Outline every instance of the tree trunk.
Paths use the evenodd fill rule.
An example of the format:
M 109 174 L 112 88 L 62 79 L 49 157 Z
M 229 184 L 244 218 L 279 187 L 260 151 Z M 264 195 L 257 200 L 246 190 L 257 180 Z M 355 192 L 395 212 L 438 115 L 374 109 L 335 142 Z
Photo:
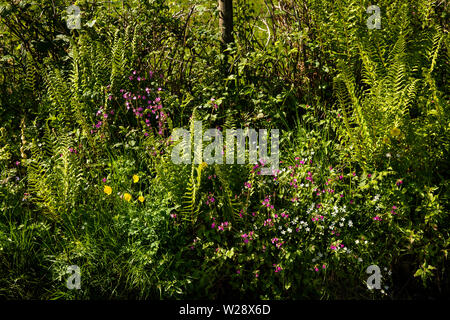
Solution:
M 232 0 L 219 0 L 219 27 L 221 34 L 222 49 L 227 47 L 225 46 L 233 41 L 233 5 Z

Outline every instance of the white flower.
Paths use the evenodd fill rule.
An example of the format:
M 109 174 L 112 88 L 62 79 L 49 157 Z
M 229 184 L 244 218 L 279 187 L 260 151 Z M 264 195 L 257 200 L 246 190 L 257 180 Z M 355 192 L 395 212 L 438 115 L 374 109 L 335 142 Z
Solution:
M 316 258 L 314 258 L 313 257 L 312 262 L 315 262 L 316 260 Z
M 355 243 L 358 244 L 359 244 L 359 240 L 355 240 Z
M 354 226 L 353 225 L 353 224 L 352 220 L 349 220 L 348 225 L 350 227 Z
M 388 158 L 392 157 L 391 156 L 391 153 L 387 153 L 386 156 Z
M 322 254 L 322 253 L 319 252 L 318 255 L 320 257 L 324 256 Z
M 362 262 L 364 260 L 362 258 L 358 258 L 358 262 Z
M 310 230 L 310 228 L 308 227 L 305 229 L 308 233 Z
M 285 235 L 286 231 L 284 230 L 280 232 L 282 233 L 280 234 Z
M 393 273 L 389 270 L 388 273 L 389 276 Z
M 339 226 L 342 227 L 344 226 L 344 223 L 340 222 L 342 223 L 339 223 Z
M 288 227 L 287 232 L 292 233 L 292 229 L 290 227 L 289 229 Z
M 363 243 L 367 244 L 369 242 L 367 240 Z

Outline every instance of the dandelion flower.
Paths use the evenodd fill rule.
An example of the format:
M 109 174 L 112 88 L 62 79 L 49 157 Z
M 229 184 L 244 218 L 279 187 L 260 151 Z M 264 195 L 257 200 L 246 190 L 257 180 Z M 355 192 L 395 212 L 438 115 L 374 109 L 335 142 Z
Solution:
M 125 193 L 124 196 L 124 200 L 128 201 L 129 202 L 130 202 L 132 198 L 131 194 L 127 193 Z
M 143 203 L 145 199 L 143 196 L 139 196 L 138 199 L 141 203 Z
M 139 176 L 137 175 L 133 175 L 133 182 L 136 183 L 139 181 Z
M 107 195 L 111 195 L 112 191 L 112 188 L 109 186 L 105 185 L 104 190 L 104 191 Z

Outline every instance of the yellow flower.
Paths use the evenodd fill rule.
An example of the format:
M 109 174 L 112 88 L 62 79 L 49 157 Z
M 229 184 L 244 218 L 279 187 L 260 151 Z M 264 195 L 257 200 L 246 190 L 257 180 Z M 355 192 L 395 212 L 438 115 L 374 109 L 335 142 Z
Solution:
M 399 136 L 401 132 L 400 129 L 399 129 L 396 127 L 395 127 L 390 130 L 390 134 L 393 136 Z
M 109 186 L 105 185 L 104 190 L 104 192 L 108 195 L 110 195 L 112 192 L 112 188 Z
M 133 175 L 133 182 L 136 183 L 139 181 L 139 176 L 137 175 Z
M 138 199 L 141 203 L 143 203 L 145 199 L 143 196 L 139 196 Z
M 131 201 L 132 197 L 131 194 L 127 193 L 125 193 L 124 196 L 124 200 L 129 201 L 127 202 Z

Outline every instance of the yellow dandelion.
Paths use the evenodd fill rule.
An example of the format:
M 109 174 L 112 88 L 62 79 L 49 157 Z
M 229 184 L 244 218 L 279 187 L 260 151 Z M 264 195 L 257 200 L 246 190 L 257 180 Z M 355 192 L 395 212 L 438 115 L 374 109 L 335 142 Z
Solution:
M 133 175 L 133 182 L 136 183 L 139 181 L 139 176 L 137 175 Z
M 107 195 L 111 195 L 112 191 L 112 188 L 109 186 L 105 185 L 104 190 L 104 191 Z
M 390 134 L 393 136 L 399 136 L 401 132 L 399 128 L 395 127 L 390 130 Z
M 143 203 L 145 199 L 143 196 L 139 196 L 138 199 L 141 203 Z
M 132 198 L 131 194 L 127 193 L 125 193 L 123 197 L 124 199 L 125 200 L 129 202 L 130 202 Z

